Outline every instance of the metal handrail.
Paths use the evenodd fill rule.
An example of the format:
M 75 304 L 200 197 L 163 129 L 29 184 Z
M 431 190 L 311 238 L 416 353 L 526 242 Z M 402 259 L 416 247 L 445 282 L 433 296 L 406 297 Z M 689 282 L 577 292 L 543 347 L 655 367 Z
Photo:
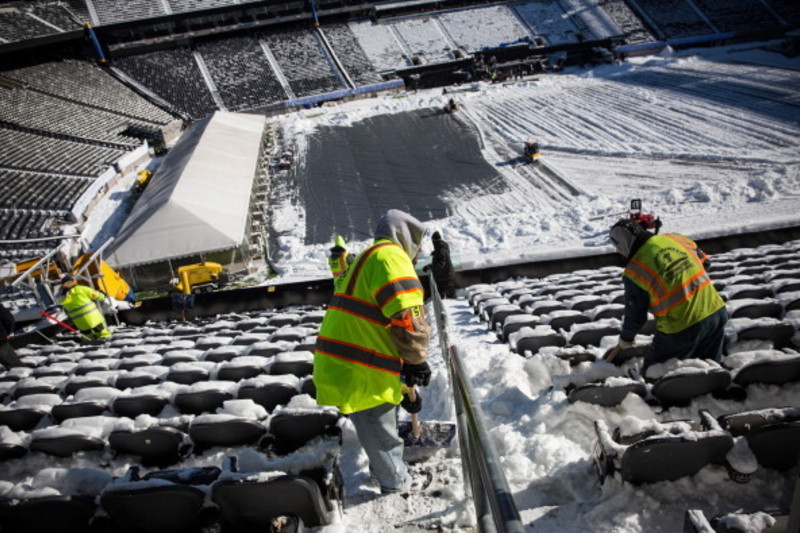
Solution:
M 431 296 L 441 349 L 446 362 L 453 390 L 459 441 L 462 453 L 462 468 L 475 505 L 478 529 L 482 532 L 521 533 L 525 530 L 504 473 L 502 469 L 496 449 L 487 429 L 481 409 L 473 399 L 477 397 L 473 390 L 457 347 L 451 345 L 448 332 L 447 315 L 437 289 L 433 276 L 429 276 Z

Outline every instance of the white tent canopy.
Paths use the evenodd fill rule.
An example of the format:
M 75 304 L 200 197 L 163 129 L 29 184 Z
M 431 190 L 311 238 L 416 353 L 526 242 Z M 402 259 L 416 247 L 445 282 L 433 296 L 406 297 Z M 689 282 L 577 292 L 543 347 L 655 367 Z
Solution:
M 242 244 L 245 237 L 250 196 L 259 156 L 259 148 L 266 120 L 264 116 L 225 112 L 217 112 L 212 116 L 194 125 L 187 131 L 170 151 L 118 234 L 112 251 L 107 260 L 116 267 L 127 267 L 220 250 L 232 249 Z

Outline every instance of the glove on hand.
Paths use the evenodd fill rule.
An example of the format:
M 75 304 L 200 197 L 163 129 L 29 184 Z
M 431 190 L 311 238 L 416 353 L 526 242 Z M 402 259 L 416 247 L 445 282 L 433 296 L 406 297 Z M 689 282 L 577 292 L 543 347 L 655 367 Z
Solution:
M 622 349 L 626 349 L 630 348 L 634 346 L 634 342 L 632 341 L 622 340 L 624 339 L 620 338 L 618 344 L 619 348 Z
M 401 381 L 409 387 L 412 387 L 416 385 L 426 386 L 430 383 L 431 371 L 426 361 L 420 364 L 414 364 L 404 363 L 401 375 Z
M 419 413 L 422 407 L 422 397 L 417 391 L 416 396 L 416 402 L 411 402 L 408 394 L 403 394 L 403 399 L 400 404 L 403 409 L 412 414 Z

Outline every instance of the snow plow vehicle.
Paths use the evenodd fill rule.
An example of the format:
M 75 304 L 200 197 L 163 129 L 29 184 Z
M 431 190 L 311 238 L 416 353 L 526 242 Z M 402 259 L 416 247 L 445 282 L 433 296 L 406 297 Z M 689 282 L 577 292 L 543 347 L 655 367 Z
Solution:
M 209 292 L 224 287 L 229 281 L 229 277 L 228 273 L 219 263 L 211 262 L 201 262 L 182 266 L 177 269 L 178 278 L 173 280 L 172 286 L 175 291 L 186 294 L 198 294 L 204 292 Z

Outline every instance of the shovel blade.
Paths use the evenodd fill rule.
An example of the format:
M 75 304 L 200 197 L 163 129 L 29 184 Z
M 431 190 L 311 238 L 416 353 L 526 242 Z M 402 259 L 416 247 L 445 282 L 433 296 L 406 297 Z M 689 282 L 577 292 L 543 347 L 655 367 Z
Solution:
M 420 423 L 420 436 L 413 435 L 411 422 L 399 422 L 398 429 L 399 436 L 404 440 L 406 448 L 413 447 L 436 448 L 445 448 L 449 447 L 456 433 L 456 427 L 453 423 L 431 422 L 426 422 Z

